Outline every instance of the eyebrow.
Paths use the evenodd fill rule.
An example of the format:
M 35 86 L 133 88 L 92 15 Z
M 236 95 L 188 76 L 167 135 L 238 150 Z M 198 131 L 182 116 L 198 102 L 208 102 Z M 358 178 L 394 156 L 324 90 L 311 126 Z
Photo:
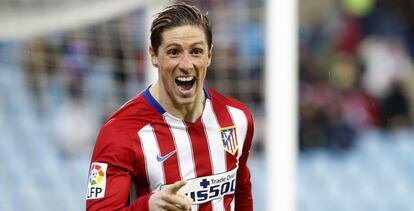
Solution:
M 176 43 L 171 43 L 167 45 L 166 48 L 173 47 L 180 47 L 182 46 Z M 204 43 L 203 41 L 200 41 L 193 43 L 189 46 L 192 47 L 198 45 L 203 45 Z

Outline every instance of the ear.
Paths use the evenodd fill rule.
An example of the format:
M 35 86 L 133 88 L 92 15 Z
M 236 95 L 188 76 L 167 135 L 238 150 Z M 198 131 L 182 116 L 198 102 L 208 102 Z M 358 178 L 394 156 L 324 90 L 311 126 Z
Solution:
M 158 59 L 157 55 L 151 45 L 149 48 L 149 52 L 152 65 L 157 68 L 158 68 Z
M 211 47 L 208 52 L 208 61 L 207 66 L 209 66 L 211 62 L 212 57 L 212 53 L 213 45 L 212 43 Z

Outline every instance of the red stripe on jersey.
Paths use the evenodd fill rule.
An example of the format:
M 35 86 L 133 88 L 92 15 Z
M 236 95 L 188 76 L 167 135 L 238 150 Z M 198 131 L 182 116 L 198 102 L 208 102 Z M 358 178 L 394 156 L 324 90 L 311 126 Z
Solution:
M 168 127 L 160 124 L 153 124 L 152 126 L 156 135 L 156 138 L 160 152 L 159 157 L 167 156 L 169 153 L 173 153 L 176 149 L 174 139 L 171 132 Z M 164 176 L 166 184 L 171 184 L 177 181 L 181 180 L 181 175 L 179 169 L 179 165 L 176 151 L 174 154 L 164 160 L 158 162 L 163 162 Z
M 228 141 L 229 145 L 230 151 L 233 151 L 235 147 L 233 144 L 233 141 L 231 140 Z M 230 136 L 233 134 L 230 134 L 230 135 L 229 139 L 233 139 L 233 136 Z
M 234 125 L 230 114 L 225 104 L 216 103 L 215 104 L 213 100 L 213 109 L 215 113 L 219 124 L 221 128 L 229 127 Z M 236 155 L 229 154 L 231 153 L 226 152 L 226 158 L 227 170 L 230 170 L 236 167 L 237 163 L 237 154 L 240 152 L 236 151 L 238 152 L 234 154 Z
M 215 101 L 211 101 L 214 102 L 212 103 L 213 109 L 215 113 L 219 124 L 221 128 L 229 127 L 234 125 L 230 114 L 225 104 L 218 103 L 214 103 Z M 239 152 L 238 150 L 234 155 L 230 154 L 231 153 L 226 152 L 226 161 L 227 169 L 228 171 L 236 167 L 237 163 L 237 155 Z M 226 211 L 230 211 L 231 209 L 231 203 L 234 198 L 234 194 L 230 194 L 232 195 L 228 195 L 224 196 L 224 207 Z
M 226 211 L 232 211 L 231 208 L 231 204 L 234 199 L 235 201 L 235 194 L 230 194 L 232 195 L 228 195 L 224 196 L 224 207 Z M 235 210 L 237 210 L 236 207 Z
M 190 139 L 193 151 L 193 156 L 195 164 L 197 177 L 207 176 L 208 175 L 212 175 L 213 173 L 209 147 L 203 123 L 202 122 L 200 117 L 196 123 L 186 123 L 187 129 Z M 200 205 L 198 211 L 208 211 L 212 210 L 211 201 Z
M 191 142 L 192 146 L 194 146 L 193 149 L 193 155 L 195 163 L 196 169 L 196 173 L 197 177 L 207 176 L 212 174 L 212 167 L 209 148 L 203 124 L 202 125 L 201 119 L 195 123 L 186 123 Z

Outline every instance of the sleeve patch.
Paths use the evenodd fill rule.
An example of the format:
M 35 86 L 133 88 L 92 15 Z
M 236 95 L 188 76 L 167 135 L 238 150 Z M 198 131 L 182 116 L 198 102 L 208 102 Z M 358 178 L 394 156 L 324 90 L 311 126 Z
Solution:
M 90 169 L 88 177 L 87 197 L 85 198 L 90 199 L 94 199 L 103 198 L 105 194 L 106 180 L 107 163 L 93 162 Z

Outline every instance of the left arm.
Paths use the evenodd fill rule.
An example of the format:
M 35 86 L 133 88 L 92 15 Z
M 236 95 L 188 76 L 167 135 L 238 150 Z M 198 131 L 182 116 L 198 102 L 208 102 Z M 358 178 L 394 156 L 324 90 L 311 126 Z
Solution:
M 248 116 L 248 128 L 243 148 L 242 155 L 239 161 L 239 167 L 237 173 L 236 187 L 235 196 L 235 206 L 236 210 L 241 211 L 249 211 L 253 210 L 253 204 L 251 186 L 251 180 L 250 171 L 247 165 L 247 161 L 252 141 L 254 129 L 254 126 L 252 117 L 249 112 Z

